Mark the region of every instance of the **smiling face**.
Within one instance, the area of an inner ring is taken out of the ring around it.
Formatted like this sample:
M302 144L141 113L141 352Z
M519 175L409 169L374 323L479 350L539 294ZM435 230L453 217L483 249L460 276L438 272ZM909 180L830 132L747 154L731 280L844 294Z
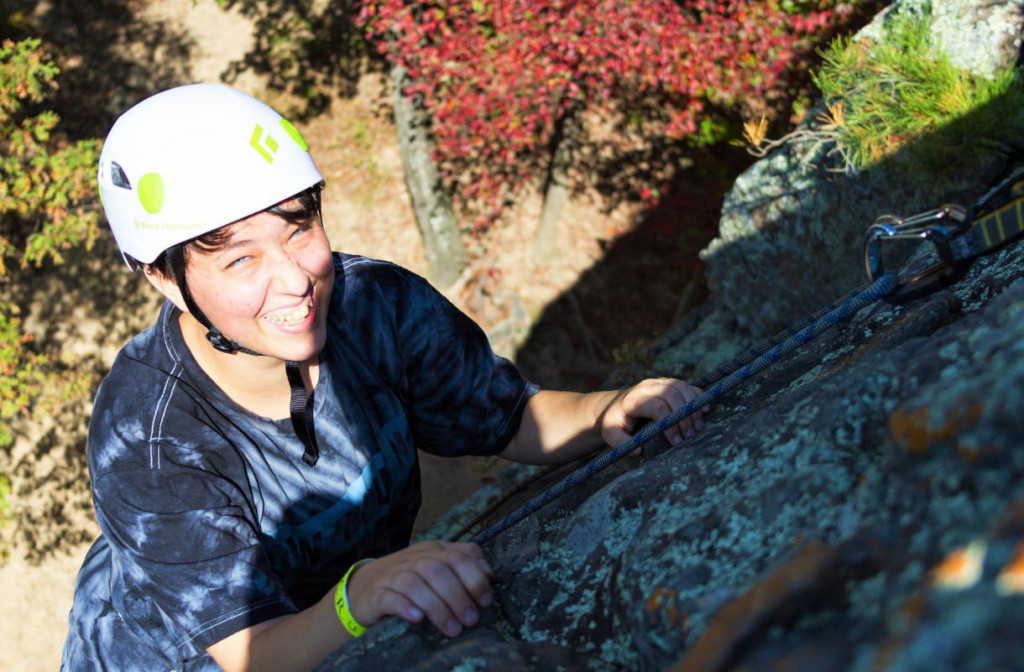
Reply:
M316 357L326 342L326 318L333 285L334 271L330 246L319 217L314 210L306 210L307 216L298 217L295 222L266 210L217 230L215 243L202 250L191 244L187 251L187 282L194 301L214 326L228 338L250 349L277 360L306 362ZM291 199L278 206L286 212L303 212L299 199Z

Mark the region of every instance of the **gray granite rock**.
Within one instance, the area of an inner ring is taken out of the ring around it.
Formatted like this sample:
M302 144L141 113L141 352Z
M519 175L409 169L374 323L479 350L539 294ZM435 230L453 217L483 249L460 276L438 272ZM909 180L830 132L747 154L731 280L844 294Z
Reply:
M1021 48L1021 24L1024 20L1024 13L1019 2L964 0L899 0L877 16L874 21L863 29L858 36L876 39L881 39L885 21L896 11L912 12L918 16L928 14L932 20L932 35L939 47L957 67L984 76L991 76L1000 68L1017 58Z

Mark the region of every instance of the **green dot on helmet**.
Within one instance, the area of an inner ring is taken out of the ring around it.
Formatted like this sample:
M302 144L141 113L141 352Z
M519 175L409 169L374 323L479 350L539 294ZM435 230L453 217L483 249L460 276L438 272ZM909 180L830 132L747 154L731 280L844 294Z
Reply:
M161 176L157 173L148 173L140 178L138 185L138 197L140 202L146 211L151 214L156 214L162 210L164 204L165 192L164 182Z
M281 118L279 124L303 151L309 151L308 145L296 127L290 122L287 119Z

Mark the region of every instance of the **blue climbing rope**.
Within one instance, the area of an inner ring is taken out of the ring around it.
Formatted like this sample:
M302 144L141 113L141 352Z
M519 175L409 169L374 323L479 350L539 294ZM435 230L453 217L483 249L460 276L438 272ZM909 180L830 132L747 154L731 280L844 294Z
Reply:
M858 295L863 290L853 290L840 300L823 308L816 313L793 325L738 356L735 359L703 377L693 384L698 388L707 389L716 382L738 370L794 336L802 330L814 324L844 302Z
M475 543L483 543L509 528L621 458L639 448L698 410L718 399L755 375L777 362L784 356L811 340L833 325L848 321L863 308L893 292L898 286L897 274L889 271L861 290L852 292L842 299L768 341L766 345L760 346L742 355L733 364L718 370L708 378L728 376L713 385L693 400L659 421L648 423L628 441L591 461L570 474L562 481L469 540Z

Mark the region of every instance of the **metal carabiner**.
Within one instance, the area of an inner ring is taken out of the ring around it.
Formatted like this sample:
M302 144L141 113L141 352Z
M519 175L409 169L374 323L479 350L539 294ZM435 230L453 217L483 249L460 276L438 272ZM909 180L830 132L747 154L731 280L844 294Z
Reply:
M883 275L885 271L882 260L881 247L883 241L910 240L919 239L934 244L940 260L919 271L912 268L901 274L899 288L887 298L894 302L919 296L950 281L956 274L947 272L959 266L950 247L950 240L967 228L968 210L958 204L947 204L938 208L903 219L896 215L883 215L867 228L864 246L864 262L869 280L873 282Z

